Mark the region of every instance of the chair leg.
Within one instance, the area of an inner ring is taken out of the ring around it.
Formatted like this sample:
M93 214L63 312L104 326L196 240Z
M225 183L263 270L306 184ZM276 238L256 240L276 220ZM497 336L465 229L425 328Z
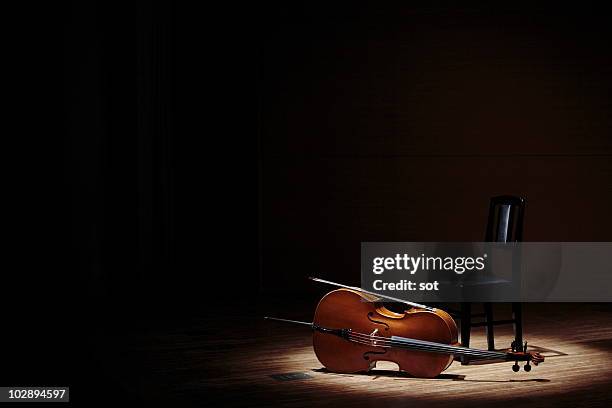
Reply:
M488 350L495 350L494 329L493 321L493 316L492 303L487 302L483 304L485 315L486 326L486 331Z
M471 324L471 303L467 302L463 302L461 305L461 317L460 321L461 327L461 345L464 347L469 347L470 340ZM461 356L461 364L463 365L468 364L467 356Z
M516 340L518 344L523 345L523 337L522 304L520 303L512 303L512 311L514 323L515 340Z

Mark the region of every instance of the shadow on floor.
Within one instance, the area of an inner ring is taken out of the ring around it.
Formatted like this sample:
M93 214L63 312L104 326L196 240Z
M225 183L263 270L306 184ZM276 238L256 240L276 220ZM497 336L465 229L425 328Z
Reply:
M495 383L514 382L550 382L550 380L537 378L533 379L509 380L478 380L466 379L466 375L448 374L441 374L436 377L431 379L427 379L415 377L405 372L397 370L386 370L382 369L378 370L377 369L366 372L350 374L336 373L330 371L325 368L320 368L318 369L313 369L312 371L329 375L350 377L357 376L366 376L375 377L372 379L383 378L387 378L421 380L431 381L438 380L463 381L470 382Z

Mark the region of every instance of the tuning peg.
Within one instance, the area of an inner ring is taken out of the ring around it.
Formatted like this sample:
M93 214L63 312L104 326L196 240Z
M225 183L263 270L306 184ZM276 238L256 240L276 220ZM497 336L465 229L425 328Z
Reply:
M525 365L524 367L524 371L529 372L530 372L532 367L531 366L529 362L529 360Z
M519 367L518 362L514 362L516 363L512 366L512 369L514 372L518 372L520 369L520 365Z

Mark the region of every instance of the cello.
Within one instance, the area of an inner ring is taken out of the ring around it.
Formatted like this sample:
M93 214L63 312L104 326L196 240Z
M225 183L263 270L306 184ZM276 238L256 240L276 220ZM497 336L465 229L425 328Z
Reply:
M537 365L544 361L544 357L537 353L527 352L527 342L523 345L513 343L510 351L494 351L463 347L459 346L457 325L451 316L443 310L403 301L415 306L401 313L394 312L384 306L382 297L358 288L337 284L332 282L314 279L342 287L326 294L318 303L312 323L267 317L265 319L308 325L313 329L313 346L315 354L322 365L330 371L340 373L354 373L368 371L375 367L377 361L390 361L396 363L400 369L415 377L430 378L436 377L450 366L456 356L467 357L471 360L491 360L514 361L513 371L519 371L518 361L525 361L524 371L531 371L530 361Z

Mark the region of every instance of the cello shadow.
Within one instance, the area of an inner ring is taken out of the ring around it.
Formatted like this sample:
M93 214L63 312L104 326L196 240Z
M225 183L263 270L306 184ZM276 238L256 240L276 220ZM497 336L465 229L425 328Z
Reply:
M462 379L455 379L455 381L477 382L484 383L506 383L519 382L517 383L526 382L551 382L551 380L549 379L538 378L530 379L522 379L518 380L514 379L504 380L484 380L470 379L466 379L460 378Z
M404 379L421 380L439 380L460 381L486 383L499 383L522 382L549 382L552 380L539 378L533 379L520 379L496 380L466 379L466 375L452 374L441 374L433 378L425 378L415 377L403 371L395 370L376 369L365 372L345 374L332 372L323 367L324 368L314 369L312 371L329 375L344 376L348 377L359 376L366 376L373 377L374 380L380 378Z

